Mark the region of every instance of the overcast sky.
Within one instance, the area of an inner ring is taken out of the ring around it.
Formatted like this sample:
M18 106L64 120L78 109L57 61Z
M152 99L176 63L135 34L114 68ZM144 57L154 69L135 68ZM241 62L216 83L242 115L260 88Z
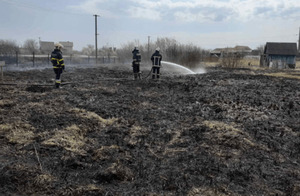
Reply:
M149 35L152 42L159 38L166 37L173 38L184 44L193 44L206 49L213 49L219 47L233 47L237 45L246 45L253 49L267 42L297 42L300 24L300 0L50 0L0 0L0 39L14 40L21 46L26 39L32 39L46 41L70 41L74 43L74 49L80 50L89 44L95 45L95 21L94 14L101 15L98 19L98 47L107 46L119 47L131 41L135 41L141 44L147 43Z

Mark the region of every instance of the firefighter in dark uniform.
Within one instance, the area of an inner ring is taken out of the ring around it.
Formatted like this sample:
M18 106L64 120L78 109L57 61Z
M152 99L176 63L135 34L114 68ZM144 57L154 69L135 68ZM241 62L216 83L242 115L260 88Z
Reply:
M160 51L160 48L156 48L156 50L151 57L152 65L153 65L152 70L152 79L155 79L155 77L158 79L160 75L160 71L162 56L159 51Z
M133 69L134 79L137 80L138 78L141 79L140 65L141 59L141 55L137 47L136 46L132 52L133 56L133 60L132 65Z
M56 75L55 82L55 86L56 88L60 88L61 82L61 75L63 71L65 68L64 60L62 55L62 51L63 45L59 43L57 43L56 42L55 47L54 51L51 54L51 62L53 65L53 69Z

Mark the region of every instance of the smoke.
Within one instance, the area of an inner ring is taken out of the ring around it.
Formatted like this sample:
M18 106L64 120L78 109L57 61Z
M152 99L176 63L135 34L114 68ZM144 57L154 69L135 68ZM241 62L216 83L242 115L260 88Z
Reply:
M7 65L4 67L4 71L23 71L38 70L43 70L49 68L49 66L47 65L40 65L36 66L30 65ZM50 68L52 68L51 66Z
M40 63L33 66L32 64L18 64L20 65L13 64L7 65L3 67L4 69L2 70L7 71L22 71L39 70L51 69L53 68L52 64L40 64ZM68 70L76 68L91 68L98 67L94 64L67 64L66 66L66 70Z

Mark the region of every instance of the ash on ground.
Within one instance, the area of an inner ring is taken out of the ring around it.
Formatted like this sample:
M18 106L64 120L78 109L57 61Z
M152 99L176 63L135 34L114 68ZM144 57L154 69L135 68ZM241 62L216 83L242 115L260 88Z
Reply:
M108 66L82 69L76 68L63 73L63 89L52 88L54 74L51 69L16 72L7 72L4 76L5 83L15 85L0 85L0 195L166 195L222 195L300 195L300 190L300 80L286 77L272 76L269 71L253 71L246 69L207 69L205 74L183 75L168 75L162 71L161 80L146 79L134 81L131 70L119 68L112 69ZM287 74L299 76L299 71L281 70Z

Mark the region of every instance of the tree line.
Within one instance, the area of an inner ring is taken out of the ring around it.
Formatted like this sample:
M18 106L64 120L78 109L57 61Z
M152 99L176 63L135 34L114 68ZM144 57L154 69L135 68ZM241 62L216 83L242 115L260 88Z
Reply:
M39 45L37 41L33 39L28 39L24 42L22 46L19 46L16 41L8 40L1 40L0 38L0 55L15 55L16 53L20 53L21 48L25 49L27 52L27 54L36 54L41 53ZM83 50L79 51L73 51L73 54L81 54L91 56L95 55L95 49L94 45L88 45L85 47L81 49ZM98 50L100 55L112 55L111 53L109 54L109 51L113 51L113 49L108 47L104 47ZM53 48L54 50L54 45Z
M132 60L132 56L131 51L135 48L133 47L138 47L142 57L142 61L146 62L149 61L152 54L158 46L160 48L160 52L163 56L163 60L172 62L180 64L190 68L197 66L203 59L209 56L209 50L206 50L192 44L180 44L177 40L170 38L164 37L166 38L157 38L156 42L151 42L143 44L139 44L138 40L132 41L127 43L123 45L118 49L117 48L117 53L121 62L128 62Z
M164 37L162 38L158 38L154 41L143 44L139 44L138 40L131 41L125 44L121 45L121 47L117 49L110 47L103 47L98 50L98 55L108 57L113 56L118 57L120 63L130 63L132 60L132 50L136 47L138 47L142 56L142 62L150 62L150 57L157 47L159 47L164 61L168 61L180 64L185 66L191 68L197 67L200 62L205 61L211 56L209 50L203 49L201 47L190 44L182 44L172 38ZM16 42L9 40L0 40L0 55L5 56L11 56L20 54L20 48ZM239 63L242 58L243 57L235 54L225 54L223 58L220 60L222 65L226 67L236 67ZM28 52L33 55L34 60L34 55L39 53L39 45L37 41L33 39L27 39L22 46ZM72 55L73 54L81 54L89 56L95 56L95 47L92 45L88 45L80 51L73 51Z
M188 67L192 67L199 63L202 59L209 55L209 51L201 48L192 44L180 44L177 40L170 38L164 37L166 38L159 38L154 42L139 45L137 40L126 43L128 44L123 44L120 48L116 49L107 47L100 48L98 54L100 55L107 56L111 56L115 55L118 56L120 61L126 63L132 61L132 51L134 47L138 47L140 51L144 61L150 61L150 57L157 47L159 47L162 54L163 54L164 60L184 65ZM15 55L20 53L20 47L15 41L7 40L0 40L0 55ZM22 46L22 48L26 49L29 53L34 55L39 53L39 46L37 41L33 39L27 39ZM75 54L82 54L86 55L91 56L95 55L95 49L93 45L88 45L80 51L74 51Z
M0 55L15 55L15 54L20 52L20 48L22 48L15 42L17 41L5 40L0 40ZM39 47L37 42L33 39L29 39L25 41L22 47L28 50L31 54L34 53L38 52Z

